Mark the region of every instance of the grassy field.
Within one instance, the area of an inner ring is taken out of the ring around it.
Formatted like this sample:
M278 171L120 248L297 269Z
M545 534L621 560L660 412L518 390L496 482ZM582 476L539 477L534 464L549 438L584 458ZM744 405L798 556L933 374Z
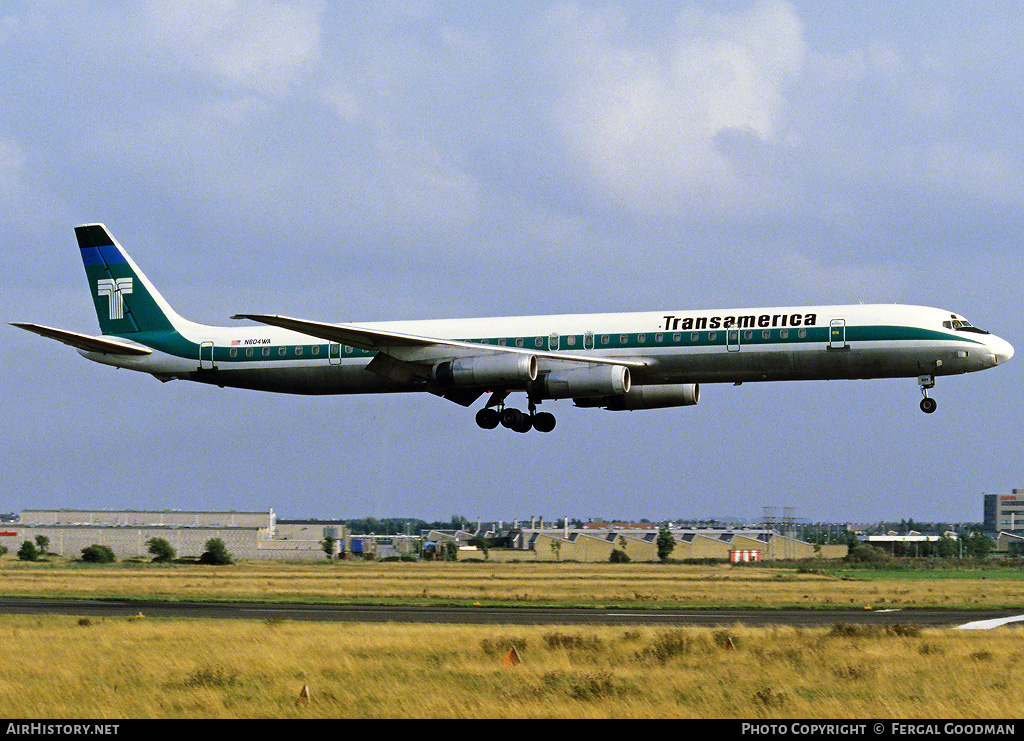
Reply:
M874 569L837 565L811 568L803 565L657 564L369 562L304 563L246 562L228 566L134 563L94 565L59 559L38 563L22 562L8 556L0 560L0 595L27 596L185 600L232 600L286 602L388 604L515 604L652 609L685 607L812 608L887 607L1024 608L1024 569L945 566L926 569Z
M1020 629L958 632L895 627L870 629L839 625L829 629L650 629L310 623L1 616L0 642L9 658L0 677L0 717L23 718L717 718L865 719L870 718L1010 718L1019 716L1019 700L1014 690L1024 679ZM522 663L510 666L502 660L514 645ZM310 703L297 703L303 687L309 687Z
M737 625L724 630L545 626L368 624L35 616L0 616L0 645L9 659L0 675L0 717L17 718L704 718L1011 718L1020 714L1014 689L1024 680L1022 629L1010 626L988 631L921 630L907 626L755 629ZM467 563L241 563L227 566L133 563L91 565L60 559L30 564L8 557L0 559L0 595L14 596L410 604L514 604L641 608L1011 607L1024 609L1023 573L1018 568L932 564L933 568L766 565ZM514 645L522 663L509 667L501 660ZM310 704L296 704L304 685L310 690Z

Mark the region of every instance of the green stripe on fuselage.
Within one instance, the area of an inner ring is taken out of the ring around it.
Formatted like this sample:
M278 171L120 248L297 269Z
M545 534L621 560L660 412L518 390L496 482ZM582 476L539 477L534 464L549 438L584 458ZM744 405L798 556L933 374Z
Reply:
M557 352L594 352L608 350L648 351L666 348L726 347L729 330L633 333L595 333L594 338L580 334L559 336ZM326 343L246 346L216 345L212 359L218 363L328 359L330 346ZM862 342L953 340L977 343L981 341L960 334L903 326L865 326L847 325L845 337L847 343ZM779 347L805 345L809 343L828 343L829 327L803 327L783 329L738 329L740 346ZM199 357L199 344L185 338L174 330L114 333L171 355L192 359ZM527 337L482 338L463 340L486 346L491 345L543 352L557 349L549 346L550 336ZM341 345L339 358L369 358L377 353ZM735 344L735 327L731 341Z

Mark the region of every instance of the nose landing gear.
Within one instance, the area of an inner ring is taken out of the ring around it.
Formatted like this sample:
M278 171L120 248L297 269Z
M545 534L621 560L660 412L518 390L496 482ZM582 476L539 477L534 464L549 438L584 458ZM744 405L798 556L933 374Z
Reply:
M937 402L928 396L928 390L934 388L935 384L935 380L934 376L928 375L918 376L919 386L923 396L920 407L923 412L930 414L936 411L937 406Z

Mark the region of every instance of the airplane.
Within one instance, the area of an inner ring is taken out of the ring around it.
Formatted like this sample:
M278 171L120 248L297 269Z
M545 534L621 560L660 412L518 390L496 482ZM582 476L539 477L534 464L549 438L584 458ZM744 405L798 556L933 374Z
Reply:
M902 305L843 305L508 317L362 323L332 323L269 314L241 313L231 318L256 322L256 326L210 326L189 321L176 313L102 223L74 227L102 333L99 337L21 321L12 325L75 347L83 356L98 363L148 373L162 381L181 379L227 387L296 394L351 394L424 391L468 407L487 393L487 403L476 413L476 423L485 430L502 426L519 433L554 430L555 416L536 407L548 400L571 399L576 406L617 411L683 407L699 403L701 384L794 380L916 378L923 397L919 408L932 414L938 405L929 395L937 377L978 371L1005 363L1015 352L1010 343L969 323L963 316L942 309ZM526 394L527 412L505 405L510 394Z

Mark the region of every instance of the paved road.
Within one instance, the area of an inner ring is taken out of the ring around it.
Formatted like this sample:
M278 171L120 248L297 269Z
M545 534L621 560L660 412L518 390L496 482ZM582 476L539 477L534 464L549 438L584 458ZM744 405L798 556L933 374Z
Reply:
M647 610L508 607L414 607L189 602L179 603L115 600L0 598L0 614L59 614L79 616L129 617L141 614L150 617L242 619L265 620L269 619L360 622L458 623L527 625L536 624L651 625L715 627L740 623L753 626L787 625L792 626L830 626L836 623L885 625L898 623L923 627L956 627L980 621L993 621L991 625L1003 624L1020 615L1021 611L994 610Z

